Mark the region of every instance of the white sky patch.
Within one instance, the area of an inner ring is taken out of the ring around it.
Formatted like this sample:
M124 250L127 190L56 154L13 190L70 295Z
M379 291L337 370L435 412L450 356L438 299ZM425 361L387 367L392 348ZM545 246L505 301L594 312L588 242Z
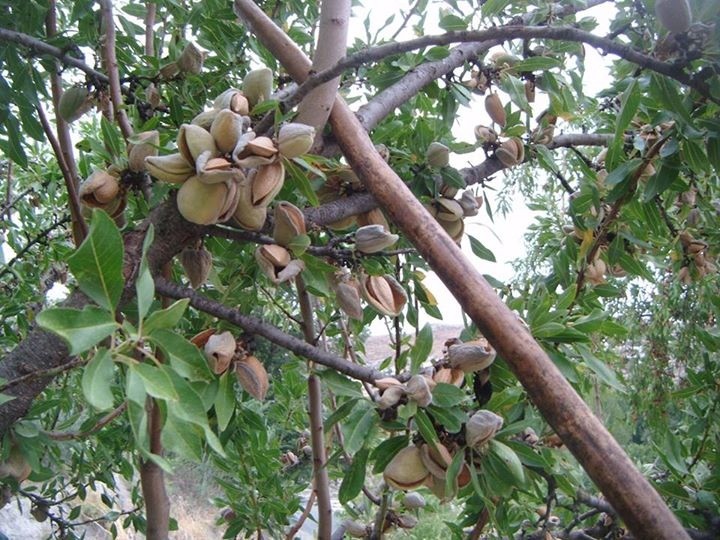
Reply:
M528 209L521 195L517 194L506 217L495 212L491 221L483 207L477 217L465 219L465 232L479 239L495 255L496 263L480 259L471 252L469 240L464 236L461 246L463 251L480 273L487 274L503 282L509 281L513 276L512 262L526 255L525 233L538 214ZM386 39L393 35L399 27L408 9L408 2L382 2L368 0L353 8L348 43L353 43L355 39L366 39L365 19L369 19L369 27L371 31L385 25L390 17L394 15L394 20L388 24L381 33L381 37ZM420 327L427 322L454 325L463 325L462 311L458 303L434 272L429 272L423 283L434 294L444 318L442 322L427 316L421 310ZM474 142L474 127L479 124L492 125L484 107L484 96L474 95L469 107L461 107L453 129L453 134L459 141ZM609 57L602 56L593 48L585 46L585 61L584 90L587 95L594 95L604 87L609 78ZM582 16L594 16L599 23L596 32L603 34L608 32L610 20L615 11L612 6L602 5L583 12ZM431 2L425 21L425 34L443 33L437 24L440 7L448 8L444 2ZM485 159L482 149L470 154L451 155L451 165L459 169L480 163ZM416 37L412 28L418 17L413 14L407 26L395 40L408 40ZM538 92L533 108L535 116L548 107L548 97L542 92ZM387 329L382 320L376 320L371 327L371 334L385 333ZM496 204L489 193L491 204Z

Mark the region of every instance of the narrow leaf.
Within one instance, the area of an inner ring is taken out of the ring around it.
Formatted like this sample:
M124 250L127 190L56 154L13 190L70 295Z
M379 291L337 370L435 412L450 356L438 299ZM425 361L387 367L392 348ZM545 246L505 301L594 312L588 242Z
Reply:
M346 504L358 496L362 489L365 480L366 468L369 452L367 448L364 447L354 455L352 464L349 470L343 479L338 494L338 499L341 504Z
M428 323L420 331L410 352L411 360L411 373L414 374L418 373L420 367L427 359L432 349L433 343L432 326Z
M152 312L147 318L144 323L143 328L145 335L149 334L158 329L167 329L175 327L179 322L184 314L186 309L189 304L189 299L180 299L164 309Z
M147 253L154 238L154 226L151 224L146 233L143 243L139 272L135 283L137 298L138 320L141 321L145 318L153 301L155 289L154 288L154 282L149 269L147 258Z
M95 408L102 411L111 409L113 404L113 397L111 389L111 384L114 376L113 361L110 352L104 348L100 348L84 369L81 384L85 399Z
M468 235L470 242L472 252L478 257L482 259L487 260L491 262L497 262L494 254L477 239L472 236Z
M173 387L172 381L163 370L153 365L141 363L131 364L131 370L135 372L141 379L148 394L154 397L170 401L177 401L180 397Z

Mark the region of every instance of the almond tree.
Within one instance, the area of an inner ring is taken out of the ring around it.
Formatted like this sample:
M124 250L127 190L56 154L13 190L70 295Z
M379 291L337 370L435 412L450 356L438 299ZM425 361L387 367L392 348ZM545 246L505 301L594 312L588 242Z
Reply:
M153 539L168 537L173 521L165 483L185 459L213 462L226 536L293 537L316 505L318 538L384 537L395 529L412 529L432 518L427 499L458 509L447 530L453 537L590 538L712 538L718 533L717 425L717 254L720 75L716 2L710 0L637 2L416 2L402 6L379 30L365 20L366 36L348 46L350 26L361 25L347 0L315 2L153 2L115 4L51 1L46 5L2 1L1 59L4 244L11 254L0 269L4 299L0 397L4 498L28 498L38 520L50 519L58 537L77 535L86 488L140 479L131 510L106 495L107 514L98 520L116 534L119 521ZM528 257L508 284L480 274L462 246L486 261L496 256L464 227L479 212L503 211L520 195L540 214L529 236ZM434 356L432 328L420 323L420 314L442 319L437 301L422 279L430 269L442 279L469 318L463 331ZM395 354L379 365L367 364L363 338L378 317L387 322ZM589 96L584 87L589 49L612 58L602 92ZM459 140L452 127L469 112L477 117L474 141ZM70 292L56 304L47 291L64 282ZM471 156L465 169L450 166L450 154ZM333 497L344 506L348 520L332 514ZM610 21L609 34L598 30L597 16Z

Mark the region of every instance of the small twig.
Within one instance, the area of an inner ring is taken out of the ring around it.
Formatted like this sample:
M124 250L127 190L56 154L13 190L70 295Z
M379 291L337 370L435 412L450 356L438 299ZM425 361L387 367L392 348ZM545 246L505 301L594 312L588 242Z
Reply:
M145 26L145 45L144 47L145 55L150 56L154 56L154 28L156 14L157 4L154 2L146 0L145 4L146 10L144 22Z
M127 402L123 402L113 410L98 420L96 424L87 430L80 432L67 432L47 431L42 433L50 438L57 441L63 441L81 439L93 434L101 429L124 412L127 407Z
M332 507L328 472L327 467L327 454L325 446L322 407L322 388L320 379L313 371L312 362L309 367L311 372L307 382L308 388L308 398L309 416L313 462L314 485L318 504L318 538L325 538L330 537L332 533ZM307 290L302 276L297 276L295 280L302 317L302 328L305 341L310 344L315 344L314 319L311 295Z
M21 260L28 251L35 245L49 241L48 235L62 225L70 221L70 216L65 216L59 220L53 223L49 226L41 231L26 244L20 251L0 269L0 277L7 273L10 273L12 265Z
M373 529L370 535L370 540L379 540L382 538L383 528L389 505L390 495L383 483L383 493L381 499L380 505L377 511L375 520L373 524Z
M654 200L661 215L668 229L673 237L677 235L678 233L677 229L672 222L664 206L660 195L655 195Z
M77 359L61 366L33 371L29 373L6 382L0 386L0 393L16 385L32 379L44 377L50 377L75 368L86 363L86 360L82 359Z
M95 70L80 60L72 56L65 50L48 44L38 39L26 34L3 28L0 28L0 41L12 43L16 43L29 49L31 53L37 53L40 55L55 57L65 66L71 66L81 70L94 79L104 83L110 82L108 78L105 74Z
M353 364L342 358L313 346L302 340L288 334L276 327L256 318L242 314L237 310L202 295L192 289L175 284L161 277L156 277L155 282L158 294L177 299L188 298L192 306L199 310L234 324L242 328L246 331L261 336L278 345L312 361L331 368L356 379L371 382L383 376L378 370L364 366Z
M598 251L605 241L611 225L615 222L621 209L632 196L635 190L638 181L648 163L657 155L664 144L672 135L671 131L656 141L643 157L642 161L635 170L630 180L630 187L626 192L626 194L615 201L599 228L594 241L585 258L585 262L593 262ZM579 295L585 282L585 272L587 268L587 264L583 264L578 273L576 284L576 299Z
M413 5L409 7L408 11L403 20L398 28L388 40L390 42L394 42L397 38L400 33L404 30L418 5L420 0L417 0Z
M41 125L52 148L63 176L67 193L73 230L77 230L77 234L78 238L74 238L77 246L84 240L88 233L88 227L83 216L77 186L77 179L73 177L73 173L66 160L65 155L59 141L55 136L42 106L39 103L36 108Z
M472 530L468 535L467 540L479 540L484 527L488 524L489 520L489 512L487 507L483 507L483 508L479 515L475 525Z
M302 526L309 516L311 512L315 502L316 494L315 490L312 490L309 496L305 507L301 515L296 522L288 531L285 537L285 540L294 540L295 536L302 527Z
M284 306L280 305L280 304L274 295L273 295L261 284L257 284L262 293L279 309L280 309L285 316L300 326L302 326L302 321L298 318L286 310Z
M126 141L132 136L133 130L126 113L121 90L118 65L115 48L115 28L114 24L112 0L100 0L100 4L105 28L105 37L103 45L104 56L109 79L110 95L113 107L113 116L119 127Z

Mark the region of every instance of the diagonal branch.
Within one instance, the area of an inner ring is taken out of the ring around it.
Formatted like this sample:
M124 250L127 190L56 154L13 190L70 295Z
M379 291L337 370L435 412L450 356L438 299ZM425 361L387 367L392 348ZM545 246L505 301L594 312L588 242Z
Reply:
M70 55L66 50L48 44L27 34L22 33L0 27L0 41L11 43L15 43L29 49L30 52L45 56L55 57L64 65L74 67L81 70L94 79L107 84L110 81L106 75L90 67L83 61Z
M343 100L337 97L330 119L333 132L353 169L391 217L436 272L519 379L532 401L570 449L589 475L600 487L633 532L646 538L669 539L688 538L677 519L645 478L641 475L627 455L563 376L546 353L432 217L377 152L363 127ZM287 36L251 0L235 0L235 10L244 22L297 81L306 79L309 61Z
M470 43L488 42L494 43L516 39L545 39L586 43L604 52L620 57L641 67L669 77L697 91L707 99L720 103L720 99L713 97L707 84L690 76L678 65L660 61L635 49L628 45L569 26L541 26L507 25L480 30L468 31L454 31L438 35L431 35L402 42L387 43L360 51L341 60L332 67L316 74L313 78L318 82L313 84L320 84L339 75L347 69L395 55L431 46L448 45L454 43Z
M155 277L156 291L161 295L176 299L188 298L192 306L199 310L236 325L250 333L258 335L302 357L335 370L356 379L372 383L383 376L379 370L351 363L340 357L320 349L254 317L244 315L236 309L231 308L198 293L192 289L175 284L161 277Z

